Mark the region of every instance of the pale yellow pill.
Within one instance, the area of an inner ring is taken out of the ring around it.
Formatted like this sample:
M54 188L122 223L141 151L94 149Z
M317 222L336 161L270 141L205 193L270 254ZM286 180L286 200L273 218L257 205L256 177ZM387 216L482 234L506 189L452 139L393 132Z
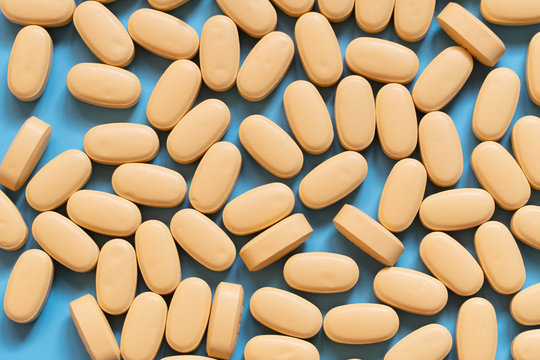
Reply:
M67 85L68 89L73 96L79 100L97 106L111 108L129 108L135 105L139 100L141 93L141 85L139 80L136 75L124 69L114 66L104 64L92 63L80 63L71 68L67 76Z
M283 270L284 279L290 287L301 291L315 293L336 293L348 291L356 285L359 277L359 270L357 265L353 259L344 255L325 252L308 252L296 254L289 258L285 264Z
M540 206L531 205L527 205L516 211L512 217L511 222L511 228L514 235L521 241L528 245L540 250Z
M14 139L13 139L0 164L0 184L11 190L16 191L22 187L34 169L41 157L46 147L51 136L51 129L50 125L33 116L25 121L18 131Z
M279 335L260 335L254 337L248 341L244 350L244 356L245 360L269 360L285 358L311 360L319 360L320 356L316 347L309 342L291 337Z
M242 247L239 253L247 268L251 271L257 271L269 265L278 260L299 246L312 234L313 230L303 214L297 213L282 220L259 234Z
M256 38L260 38L272 31L276 28L277 22L277 13L269 0L216 0L216 2L223 12L235 22L239 28L249 35Z
M511 352L513 359L518 360L532 360L540 358L540 346L537 344L540 344L540 329L531 330L525 331L517 335L512 342L511 348Z
M243 146L252 157L265 169L274 175L281 178L290 178L298 174L302 168L304 159L303 154L300 148L287 132L286 132L278 125L269 119L261 115L251 115L243 120L239 127L238 134L239 139Z
M407 335L394 345L385 355L384 360L420 360L445 359L452 347L452 335L444 326L437 324L430 324L421 327Z
M148 0L148 3L154 8L158 10L165 11L173 10L174 9L188 2L190 0Z
M168 67L157 82L153 90L147 105L146 112L148 120L152 126L159 130L171 130L189 110L193 104L199 92L201 83L201 74L199 69L196 64L188 60L177 60Z
M165 334L167 342L175 351L182 352L190 352L196 349L199 345L203 337L208 323L211 305L212 296L210 288L206 282L199 278L192 277L184 280L178 285L171 300L168 314Z
M393 267L388 267L379 271L375 277L373 284L374 293L379 300L393 307L409 312L422 315L433 315L438 313L445 307L448 297L448 293L446 287L437 279L421 272L407 268Z
M71 22L76 5L74 0L3 0L0 4L0 9L5 17L12 22L23 25L38 25L46 27L57 27L66 25Z
M304 14L312 10L314 4L314 0L272 0L273 4L286 14L292 17L299 17Z
M492 70L487 76L482 85L477 97L473 115L472 125L472 129L476 137L482 141L496 141L503 137L507 130L515 113L518 103L520 91L520 80L517 74L512 70L504 67Z
M123 326L121 335L120 352L124 360L154 359L158 351L161 344L165 328L167 315L167 305L161 296L151 292L145 292L138 295L134 300L126 316Z
M366 32L371 33L377 33L385 29L389 23L394 9L395 0L355 0L355 16L357 25Z
M456 330L456 345L458 358L463 360L490 359L495 359L497 347L497 321L495 309L491 303L487 300L479 297L475 297L464 302L459 311L457 319Z
M25 193L28 204L38 211L46 211L55 209L67 201L72 194L83 187L90 178L92 171L92 165L90 160L86 154L79 150L67 150L54 158L39 170L36 174L28 183Z
M138 228L135 234L135 247L137 255L137 259L141 273L146 284L150 290L158 294L165 295L172 293L177 287L181 279L181 273L180 260L174 240L167 226L159 220L149 220L142 223Z
M404 248L400 240L375 220L357 208L349 204L345 204L333 220L334 225L340 233L369 255L378 261L388 266L393 266L404 251Z
M540 190L540 163L537 159L540 154L540 144L537 140L540 135L540 118L535 116L525 116L517 121L514 125L511 136L513 152L516 159L533 189Z
M7 250L16 250L23 246L26 242L28 234L28 228L24 220L15 204L11 200L1 189L0 192L0 217L2 220L0 223L0 249Z
M480 9L483 17L488 21L495 24L514 26L526 25L540 23L540 4L535 0L524 0L520 1L519 6L515 6L515 3L511 0L481 0L480 5Z
M97 57L106 64L115 66L124 67L130 64L135 54L134 44L128 33L122 24L114 14L106 7L102 4L96 1L83 1L75 10L73 14L73 22L77 31L85 43L92 52Z
M440 53L430 62L417 79L412 91L412 96L415 104L418 109L424 113L440 110L448 104L459 92L471 74L473 67L473 60L470 54L464 49L458 46L454 46L446 49Z
M115 338L114 334L104 314L93 296L89 294L87 294L71 302L69 306L72 319L77 329L79 335L88 353L93 360L120 360L120 350Z
M458 242L453 238L445 233L439 232L432 232L425 236L420 244L419 251L421 259L426 266L433 274L436 277L452 291L461 296L470 296L478 292L484 283L484 274L481 267L472 255Z
M319 12L325 16L329 20L333 22L341 22L347 19L351 14L354 8L355 0L318 0L318 4Z
M85 233L82 229L67 218L55 212L45 212L38 215L34 220L32 226L32 234L37 243L54 259L63 265L74 271L83 273L91 270L95 267L98 260L99 252L99 248L89 235Z
M319 309L313 304L307 300L293 293L276 288L268 287L263 287L254 292L250 300L250 310L253 317L262 324L275 331L286 335L305 339L315 336L321 329L323 318Z
M314 12L310 12L301 16L297 21L295 25L294 34L299 57L305 72L311 81L316 85L326 87L335 84L339 79L343 70L343 64L340 47L337 38L331 25L327 19L321 14Z
M540 283L537 283L522 290L514 296L510 304L510 312L515 321L522 325L531 326L536 325L540 325L540 309L538 306L540 299Z
M187 253L204 266L214 271L224 271L231 267L236 257L236 250L234 244L223 230L209 218L195 210L191 209L182 209L173 216L170 226L173 237Z
M264 36L251 50L244 61L238 73L237 82L237 89L241 96L246 100L255 102L260 101L267 97L279 84L289 68L294 56L294 44L291 38L287 34L278 31L274 31Z
M386 85L380 89L376 97L376 113L377 131L380 143L384 153L391 158L397 160L410 156L416 147L418 138L418 124L415 107L410 93L408 89L402 85L393 83Z
M324 321L324 332L333 342L348 344L370 344L385 341L393 337L397 332L399 325L399 319L397 313L390 306L379 304L360 303L343 305L332 308L325 316Z
M482 224L489 220L493 215L495 208L495 204L493 198L484 189L470 188L462 188L443 191L429 196L424 199L419 210L419 216L421 221L424 226L431 230L438 231L452 231L468 229Z
M424 38L429 30L435 10L436 0L396 0L394 11L394 26L399 37L404 40L410 42L415 42Z
M128 23L128 28L129 34L134 41L142 47L155 54L172 60L187 59L194 57L198 50L199 46L199 37L196 31L188 24L174 16L164 12L152 9L140 9L131 14Z
M540 31L532 38L529 44L527 56L526 69L526 80L528 91L530 98L535 104L540 106L540 38Z
M217 286L212 304L207 334L206 345L206 350L208 355L215 358L226 359L231 358L235 348L241 323L244 294L242 285L225 282L221 282Z
M29 323L36 319L39 315L48 297L52 283L54 274L54 265L50 257L44 251L37 249L30 249L21 254L13 268L6 286L3 305L6 316L11 320L18 323Z
M239 67L240 55L240 47L238 31L236 25L229 17L221 15L215 15L207 20L203 26L200 39L199 60L202 74L202 78L207 86L214 91L225 91L231 88L234 84L236 80Z

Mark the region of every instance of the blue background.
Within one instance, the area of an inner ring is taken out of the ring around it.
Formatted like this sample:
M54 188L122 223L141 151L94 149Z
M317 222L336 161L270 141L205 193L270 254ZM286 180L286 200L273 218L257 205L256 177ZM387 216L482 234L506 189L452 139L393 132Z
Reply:
M12 42L21 27L0 16L0 159L4 154L24 119L34 115L52 125L52 138L36 170L58 154L69 149L82 149L83 136L87 130L96 125L114 122L146 123L145 108L153 87L170 62L137 46L135 59L128 68L138 76L142 84L142 96L137 106L124 110L98 108L78 101L69 94L65 81L68 70L77 63L98 61L84 44L72 25L49 30L54 42L54 57L48 86L40 100L26 104L13 97L6 86L6 71ZM79 275L56 263L56 272L50 295L40 317L34 323L23 325L13 323L0 310L0 359L84 359L88 357L69 315L69 302L87 293L95 294L95 271ZM323 210L309 210L297 200L294 211L304 213L314 228L314 234L297 251L328 251L350 255L359 264L360 280L352 290L339 294L321 295L300 293L319 307L324 314L331 308L345 303L378 302L372 291L373 277L383 266L365 254L336 231L331 221L344 203L351 203L376 218L379 198L387 175L395 162L384 155L376 138L372 145L362 153L369 163L369 173L363 184L345 199ZM297 191L301 178L320 162L343 150L336 137L330 150L321 155L305 155L305 163L301 174L292 179L283 181L263 170L243 149L238 141L237 127L246 116L257 113L266 115L290 133L282 105L282 95L287 85L296 79L307 79L296 53L292 66L275 91L261 103L251 103L241 98L235 88L223 93L215 93L203 85L196 103L211 97L222 99L231 109L231 126L223 139L237 144L243 154L243 167L231 199L251 188L273 181L282 181ZM213 290L220 281L241 283L245 290L244 312L234 359L242 359L242 348L252 336L274 332L256 322L249 313L249 298L256 289L263 286L273 286L290 290L282 278L282 267L287 257L260 271L250 274L239 256L230 270L218 273L207 270L179 248L183 278L198 276L208 281ZM421 326L435 322L442 323L454 334L457 311L465 299L449 292L449 300L445 309L435 316L421 316L398 311L401 322L397 335L389 341L370 345L344 345L331 342L322 331L311 340L319 349L322 359L344 359L355 357L365 359L382 359L386 351L402 337ZM480 187L469 165L470 153L478 143L471 130L471 120L476 96L489 68L475 61L473 73L462 91L445 109L455 121L463 145L465 170L456 187ZM528 97L525 81L526 50L529 40L540 29L539 25L515 28L489 25L505 42L507 51L498 64L515 70L522 81L520 100L514 121L525 115L540 115L540 110ZM510 359L510 342L516 334L527 329L513 321L508 311L511 296L503 296L494 292L486 281L478 295L489 299L497 310L499 342L496 359ZM427 37L418 43L405 44L417 52L420 60L420 73L435 55L454 43L440 28L434 19ZM412 226L398 236L404 243L405 251L396 265L428 272L418 254L419 242L428 232L416 219ZM204 21L212 15L221 13L214 0L192 0L171 13L189 23L200 34ZM0 302L3 302L4 290L12 267L22 251L38 246L31 235L23 249L14 252L0 251ZM519 242L527 271L526 287L540 281L540 252ZM172 161L164 147L167 133L159 132L161 148L153 163L176 169L190 182L197 164L181 165ZM345 22L333 25L344 57L347 44L356 37L367 35L356 26L354 15ZM94 164L94 172L86 187L112 192L110 179L115 167ZM108 5L125 26L132 11L149 5L143 0L119 0ZM160 219L167 224L178 209L189 206L188 200L175 209L156 209L141 207L143 220ZM23 188L16 193L3 189L18 206L29 226L37 214L26 202ZM292 36L296 19L287 16L278 10L278 29ZM450 233L474 254L473 230ZM319 89L332 115L335 86ZM107 316L119 342L124 316ZM241 33L242 61L257 40ZM376 36L400 42L391 23L386 30ZM508 225L512 213L497 208L494 218ZM479 0L462 0L462 5L479 16ZM157 358L175 354L164 341ZM237 249L244 245L251 237L232 237ZM529 203L540 205L540 193L534 190ZM110 238L92 233L97 243L101 246ZM428 183L426 196L442 189ZM138 292L147 291L146 285L139 276ZM500 143L510 149L509 131ZM438 0L436 14L440 12L447 2ZM205 355L204 341L195 353ZM457 359L455 344L448 359ZM220 212L212 218L222 225ZM372 83L375 93L382 84ZM351 74L345 66L344 76ZM58 210L65 214L65 206ZM413 156L420 159L417 150Z

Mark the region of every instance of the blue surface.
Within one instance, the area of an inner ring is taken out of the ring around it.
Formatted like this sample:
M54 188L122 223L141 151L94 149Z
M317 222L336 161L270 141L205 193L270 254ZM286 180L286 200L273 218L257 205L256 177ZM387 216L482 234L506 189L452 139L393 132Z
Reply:
M48 86L40 100L24 104L13 97L6 86L6 70L12 43L20 27L0 16L0 155L1 159L18 129L25 119L33 114L52 125L52 138L37 169L64 150L82 148L83 136L88 129L96 125L113 122L147 123L145 112L146 104L157 79L171 62L137 47L134 62L127 68L140 78L143 87L141 99L137 106L124 110L98 108L78 101L69 94L65 82L67 71L77 63L98 61L86 47L72 25L50 30L54 43L54 58ZM71 320L68 308L69 302L87 293L95 294L95 272L77 274L56 263L56 274L50 295L41 315L34 323L23 325L13 323L0 310L0 359L84 359L88 356ZM331 221L344 203L351 203L376 218L379 198L387 175L395 162L385 156L376 140L363 154L369 163L369 173L365 181L358 189L341 201L323 210L309 210L297 201L294 211L305 213L315 232L295 253L303 251L328 251L350 255L360 266L360 282L351 290L343 294L321 295L300 293L319 307L324 314L331 308L345 303L378 302L372 291L372 280L382 266L348 241L333 226ZM284 79L272 95L260 103L249 103L240 97L235 88L225 93L215 93L203 85L196 103L211 97L222 99L230 106L232 118L231 125L224 139L238 145L243 155L243 168L231 199L253 187L280 180L263 170L242 148L237 137L238 124L248 115L257 113L264 114L290 132L282 106L282 96L286 86L294 80L307 78L296 54L295 59ZM198 276L208 281L213 290L220 281L238 282L244 286L246 298L239 339L233 359L242 359L242 349L251 336L274 333L256 322L249 313L249 298L256 289L263 286L273 286L290 290L282 278L282 267L287 257L258 272L249 273L239 256L230 270L220 273L208 271L179 248L183 277ZM356 357L366 360L383 358L385 352L402 337L421 326L435 322L443 324L454 334L457 311L465 299L450 292L447 307L436 316L421 316L398 311L401 322L399 331L393 339L378 344L358 346L336 344L327 339L322 331L311 340L319 349L322 359L344 359ZM455 121L462 143L465 160L465 171L456 187L480 187L469 165L469 155L478 142L471 132L471 120L476 96L489 68L475 62L473 74L457 98L444 109ZM505 42L507 51L498 64L515 70L522 81L520 100L514 121L525 115L540 115L540 110L528 97L525 82L525 62L527 45L534 33L540 30L538 25L516 28L489 25ZM497 310L499 342L496 359L510 359L510 342L516 334L528 328L519 325L512 320L507 308L512 297L496 294L486 281L478 295L489 299ZM445 48L454 44L434 20L428 35L423 41L407 45L419 54L420 73L433 57ZM396 265L428 272L418 256L418 245L428 231L416 220L408 230L397 235L405 244L405 251ZM192 0L172 13L190 24L200 33L204 20L220 11L214 0ZM31 236L24 248L14 252L0 251L0 302L3 302L4 291L11 269L17 258L24 250L38 246ZM526 287L540 281L540 252L519 242L527 271ZM336 137L330 150L320 156L306 155L302 174L284 182L296 192L302 176L322 161L343 150ZM175 164L165 149L166 132L160 132L161 149L153 163L176 169L190 182L196 166ZM349 41L365 34L357 26L353 17L334 26L343 54ZM114 167L94 164L94 174L86 187L112 192L110 180ZM132 11L149 5L143 0L120 0L107 6L120 18L125 26ZM159 219L168 224L177 209L189 206L188 200L175 209L153 209L142 206L143 220ZM5 191L17 205L29 226L37 214L25 201L24 188L17 192ZM450 233L474 254L473 230ZM279 20L277 29L293 35L295 20L278 11ZM240 37L243 59L257 41L242 33ZM335 86L320 89L332 115ZM108 316L119 342L124 316ZM376 36L404 43L396 36L392 23L386 30ZM511 213L497 208L494 218L508 225ZM475 14L479 15L478 0L462 0L462 4ZM174 354L165 341L158 354L158 358ZM233 237L237 249L244 245L251 237ZM533 191L530 203L540 205L540 192ZM92 233L97 243L101 246L110 238ZM138 292L147 291L145 284L139 276ZM508 132L500 142L509 149L510 145ZM441 190L429 183L426 195ZM438 1L436 14L446 5L447 1ZM205 355L204 341L195 353ZM448 359L457 359L455 344ZM213 218L222 226L220 212ZM373 83L374 91L380 89L381 84ZM351 74L345 66L344 76ZM420 158L417 150L413 157ZM65 213L64 206L58 210Z

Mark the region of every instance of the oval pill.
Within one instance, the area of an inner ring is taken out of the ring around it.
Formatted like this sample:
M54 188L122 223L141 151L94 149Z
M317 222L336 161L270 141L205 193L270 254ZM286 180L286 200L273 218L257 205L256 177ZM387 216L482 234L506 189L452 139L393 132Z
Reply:
M188 2L190 0L148 0L148 3L154 8L158 10L165 11L173 10L174 9Z
M540 165L537 160L540 153L540 145L537 140L540 135L540 118L535 116L525 116L517 121L514 125L511 138L514 155L516 159L533 189L540 190Z
M237 24L239 28L249 35L256 38L260 38L276 29L277 19L277 13L269 0L216 0L217 3L221 10Z
M511 352L513 359L518 360L532 360L536 358L540 357L540 348L538 345L540 342L540 329L531 330L525 331L519 334L513 339L511 347Z
M0 222L0 249L7 250L16 250L23 246L26 242L28 234L28 228L24 219L16 206L6 194L0 189L0 219L3 219Z
M5 17L12 22L22 25L37 25L47 27L57 27L66 25L71 22L76 5L74 0L49 0L45 1L41 0L3 0L0 5L0 9Z
M511 219L511 229L514 235L521 241L528 245L540 250L540 206L528 205L521 208L515 212Z
M394 9L395 0L355 0L355 17L357 25L366 32L371 33L377 33L385 29L389 23Z
M475 297L464 302L460 308L457 319L456 330L456 345L458 358L464 360L471 359L494 359L496 354L497 346L497 322L495 310L491 303L485 299L479 297Z
M318 0L318 4L319 12L325 16L329 20L333 22L341 22L347 19L351 14L353 10L354 6L355 0Z
M510 312L515 321L522 325L531 326L540 325L540 310L538 306L540 299L540 284L536 284L528 287L518 292L513 298L510 304Z
M284 357L288 357L297 359L314 360L319 360L320 356L318 350L309 342L291 337L279 335L260 335L254 337L248 341L244 350L244 356L246 360L270 360Z
M415 42L423 39L426 35L430 27L435 9L436 1L434 0L416 0L412 1L400 0L396 0L394 10L394 24L396 32L401 39L410 42Z
M526 0L520 1L519 6L515 6L514 2L510 0L481 0L480 5L480 9L483 17L489 22L496 24L512 26L528 25L531 24L540 23L540 4L535 0Z
M408 334L393 346L385 355L384 360L417 360L444 359L449 353L452 347L452 335L444 326L437 324L428 324Z
M312 10L314 4L314 0L272 0L273 4L286 14L292 17L299 17L304 14Z

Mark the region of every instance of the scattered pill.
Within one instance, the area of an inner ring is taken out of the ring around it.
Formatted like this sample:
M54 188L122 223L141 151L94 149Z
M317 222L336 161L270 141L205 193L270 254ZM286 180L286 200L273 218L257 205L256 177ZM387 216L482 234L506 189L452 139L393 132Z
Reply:
M540 118L535 116L525 116L517 121L513 126L511 139L512 141L512 146L515 157L533 189L540 190L540 164L537 159L540 154L540 144L537 140L540 136Z
M320 356L316 347L309 342L291 337L279 335L260 335L254 337L247 342L244 352L245 360L267 360L278 359L284 357L288 357L297 359L314 360L319 360Z
M540 329L531 330L525 331L517 335L512 342L511 348L511 352L513 359L518 360L533 360L540 357L540 346L538 345L540 342Z
M401 39L410 42L417 42L425 37L430 27L433 18L436 2L436 0L415 0L411 1L403 0L396 0L394 10L394 24L396 32Z
M428 324L410 333L394 345L385 355L384 360L414 360L445 359L452 347L452 335L444 326L437 324Z
M357 25L366 32L371 33L378 33L385 29L389 23L394 9L395 0L355 0L355 16Z
M165 11L173 10L174 9L188 2L190 0L148 0L148 3L154 8L158 10Z
M462 304L458 314L456 328L456 345L458 358L464 360L473 359L494 359L496 354L497 346L497 320L495 310L492 304L488 300L478 297L468 299Z
M329 20L333 22L341 22L347 19L351 14L354 8L355 0L318 0L318 6L319 12L323 15Z
M510 304L510 312L515 321L522 325L531 326L536 325L540 325L540 309L538 306L540 299L540 284L537 283L522 290L515 295L514 296Z
M511 229L514 235L521 241L528 245L540 250L540 206L528 205L521 208L515 212L511 219Z
M222 11L236 23L240 29L249 35L256 38L260 38L275 30L277 23L277 13L269 0L216 0L216 2Z
M47 0L43 1L29 0L3 0L0 5L0 9L5 17L12 22L22 25L37 25L47 27L58 27L66 25L71 22L76 5L74 0Z
M495 24L513 26L519 26L540 23L540 4L535 0L524 0L520 1L519 6L515 6L515 3L511 0L481 0L480 5L480 9L483 17L488 21Z
M312 10L314 4L314 0L272 0L275 6L276 6L282 11L286 14L292 17L299 17L304 14Z
M28 234L28 228L21 214L16 206L6 194L0 189L0 219L3 219L0 223L0 249L11 251L16 250L23 246L26 242Z

